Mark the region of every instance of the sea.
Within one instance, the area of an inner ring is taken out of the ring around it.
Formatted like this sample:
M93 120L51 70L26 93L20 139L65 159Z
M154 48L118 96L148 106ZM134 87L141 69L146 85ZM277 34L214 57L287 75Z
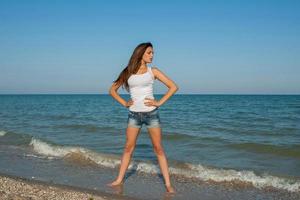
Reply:
M193 94L175 94L158 109L161 122L162 143L167 157L171 179L178 194L169 199L300 199L300 95L215 95ZM117 176L126 138L128 110L107 94L20 94L18 95L0 95L0 173L55 183L75 186L113 193L138 199L166 199L163 180L148 131L144 124L139 134L123 188L117 191L105 186ZM129 100L130 96L126 94L121 94L122 99ZM155 99L163 98L163 94L154 94Z

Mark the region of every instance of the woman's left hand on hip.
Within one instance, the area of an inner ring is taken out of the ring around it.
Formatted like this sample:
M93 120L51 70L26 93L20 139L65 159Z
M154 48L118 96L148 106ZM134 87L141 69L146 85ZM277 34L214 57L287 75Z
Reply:
M149 98L145 98L144 104L147 106L154 106L159 107L160 106L159 102L154 99Z

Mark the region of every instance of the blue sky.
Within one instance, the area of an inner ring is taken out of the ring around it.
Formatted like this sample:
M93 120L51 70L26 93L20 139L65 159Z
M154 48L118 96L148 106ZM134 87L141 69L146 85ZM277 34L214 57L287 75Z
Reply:
M46 0L26 1L0 0L0 94L50 93L56 94L67 93L93 93L108 93L108 88L128 62L134 48L141 42L152 42L155 53L153 63L149 66L156 66L179 85L180 89L177 94L300 94L300 1L281 0L269 0L235 1L231 0L209 1L155 1L108 1L84 0L80 1ZM164 93L168 89L161 83L156 81L154 85L154 93ZM118 92L126 94L122 89Z

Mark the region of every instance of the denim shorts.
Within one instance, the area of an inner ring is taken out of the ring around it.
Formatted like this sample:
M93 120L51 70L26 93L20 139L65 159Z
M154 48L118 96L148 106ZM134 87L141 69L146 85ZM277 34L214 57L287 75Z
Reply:
M161 127L161 121L160 119L158 107L153 110L148 112L138 112L130 111L129 109L127 124L128 122L128 126L139 128L141 128L143 124L145 124L147 128Z

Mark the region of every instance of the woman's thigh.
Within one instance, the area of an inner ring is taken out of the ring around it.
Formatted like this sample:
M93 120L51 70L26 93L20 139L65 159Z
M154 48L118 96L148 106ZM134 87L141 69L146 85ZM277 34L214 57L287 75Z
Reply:
M162 143L161 142L162 137L161 136L161 128L159 127L156 127L152 128L148 128L148 132L150 136L153 147L161 147Z
M129 145L133 145L133 147L136 143L137 138L140 132L140 128L137 128L128 126L126 130L126 144Z

